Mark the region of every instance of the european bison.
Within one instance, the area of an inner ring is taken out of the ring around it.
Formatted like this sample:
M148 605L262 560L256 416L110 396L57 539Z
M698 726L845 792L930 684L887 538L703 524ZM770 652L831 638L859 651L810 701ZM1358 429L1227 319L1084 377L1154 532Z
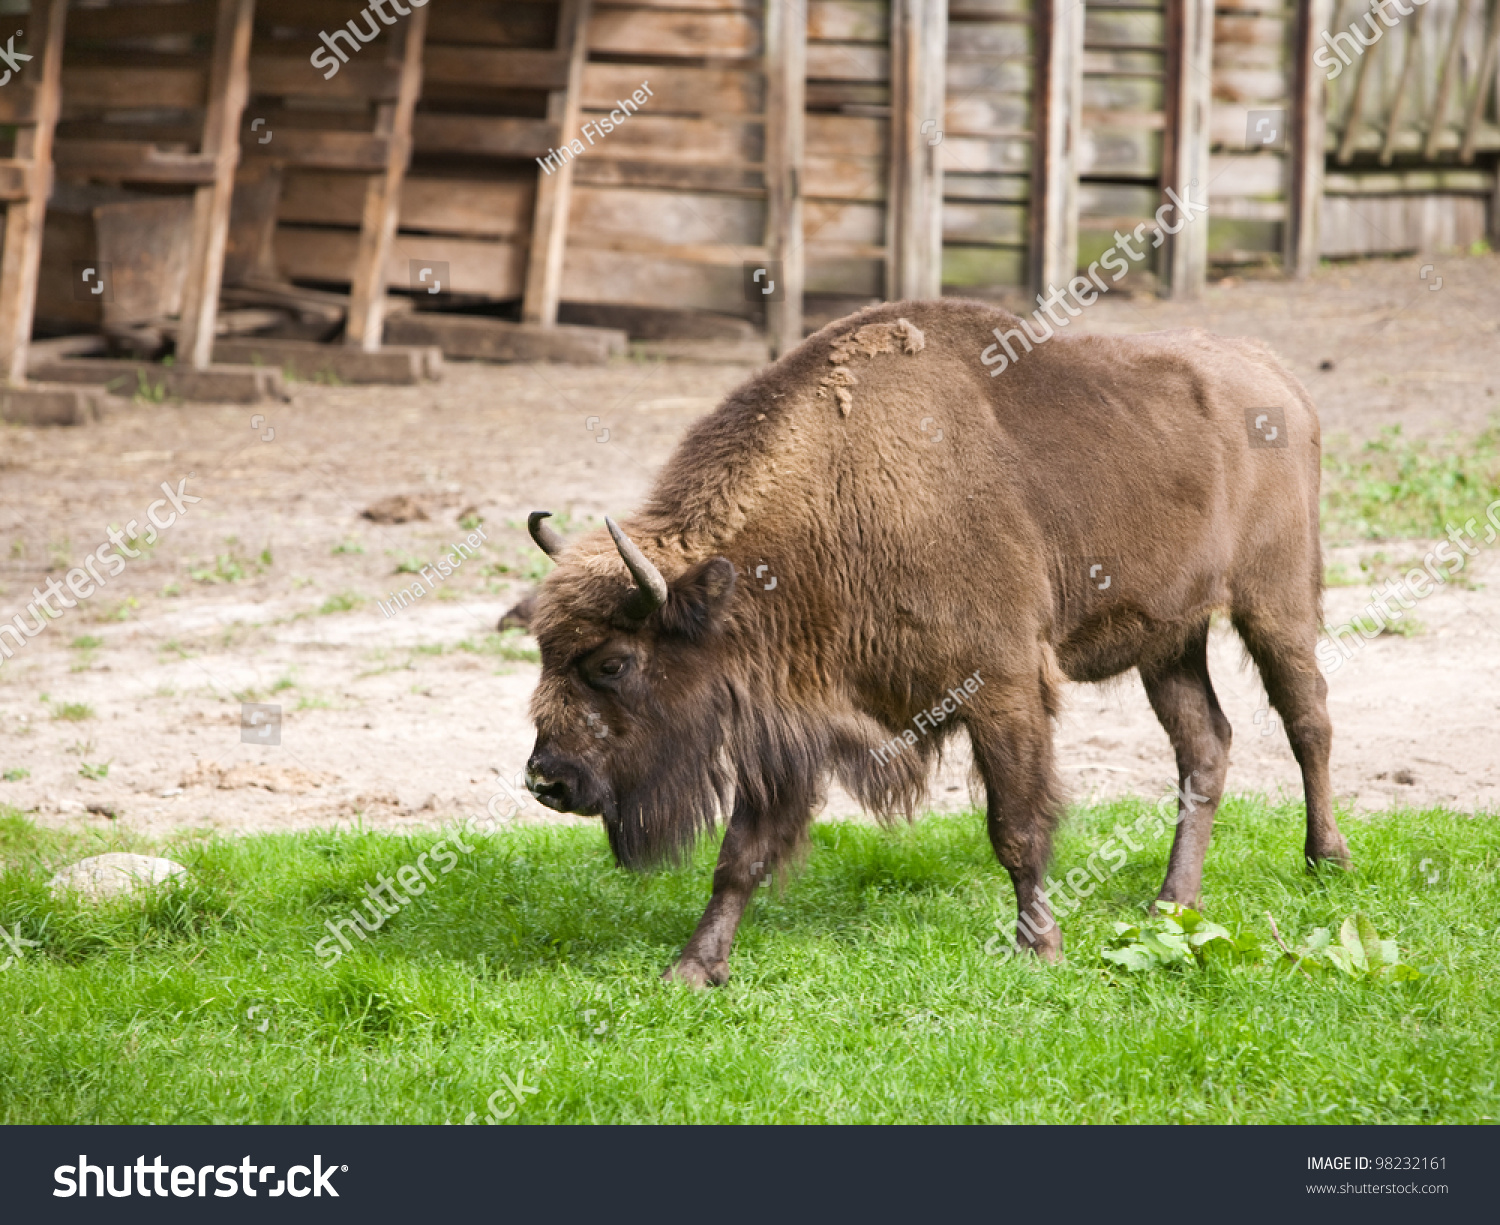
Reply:
M555 810L602 816L618 863L639 867L677 854L722 811L729 815L706 912L669 976L697 985L725 982L732 937L757 884L798 847L830 775L876 814L914 813L942 742L963 725L987 799L989 838L1030 921L1018 926L1018 943L1053 961L1062 944L1042 886L1058 807L1049 723L1059 710L1060 677L1099 682L1135 667L1175 748L1184 801L1160 899L1195 905L1232 736L1206 671L1210 615L1225 610L1255 661L1302 769L1307 811L1306 860L1349 860L1331 808L1326 684L1315 665L1322 573L1318 531L1319 425L1308 394L1263 345L1186 330L1127 337L1059 336L1033 347L1016 317L980 303L950 300L880 305L825 328L743 386L684 436L641 513L567 545L540 512L531 516L531 536L558 564L537 593L532 619L543 670L531 707L538 733L526 776L533 795Z

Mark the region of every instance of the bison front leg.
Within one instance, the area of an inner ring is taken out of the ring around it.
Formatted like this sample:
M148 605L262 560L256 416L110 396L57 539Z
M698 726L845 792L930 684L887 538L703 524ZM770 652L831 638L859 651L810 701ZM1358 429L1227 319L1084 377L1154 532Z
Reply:
M737 808L729 821L714 874L711 899L693 934L676 963L662 974L664 980L684 982L696 987L725 984L729 976L727 959L740 921L757 887L762 884L805 829L807 816L792 822L790 828L776 828L773 821L757 819Z
M975 711L967 720L976 763L986 787L989 836L994 852L1011 877L1018 907L1017 945L1051 962L1059 959L1062 941L1044 887L1057 817L1056 787L1053 775L1051 725L1042 692L1013 695L1005 702L993 697L989 712Z

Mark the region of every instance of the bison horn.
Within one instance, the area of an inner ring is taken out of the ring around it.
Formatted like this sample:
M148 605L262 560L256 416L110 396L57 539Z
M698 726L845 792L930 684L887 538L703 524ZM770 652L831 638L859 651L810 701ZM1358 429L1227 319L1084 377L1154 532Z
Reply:
M605 523L627 568L638 586L640 597L632 612L643 618L664 605L668 594L667 584L660 572L611 518L606 517Z
M566 540L550 525L543 521L551 517L551 512L531 512L528 518L528 530L533 540L543 552L555 560L566 549Z

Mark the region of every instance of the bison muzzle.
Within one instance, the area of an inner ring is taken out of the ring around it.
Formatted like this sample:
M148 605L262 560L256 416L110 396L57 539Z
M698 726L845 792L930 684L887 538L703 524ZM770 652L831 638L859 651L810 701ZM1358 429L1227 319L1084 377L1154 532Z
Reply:
M1211 615L1223 611L1249 650L1301 767L1306 805L1305 861L1349 862L1331 807L1327 686L1315 663L1322 585L1318 506L1321 437L1308 394L1262 345L1189 330L1123 337L1057 335L992 379L979 355L1020 320L984 304L951 300L880 305L827 327L747 383L686 433L639 514L569 544L537 513L530 533L556 563L530 610L543 668L531 708L537 730L527 785L550 808L602 817L617 862L634 868L676 857L722 814L727 821L706 913L668 976L699 985L725 982L732 938L755 887L798 850L831 777L882 818L916 813L943 743L962 726L986 800L989 841L1015 886L1018 945L1055 960L1062 943L1043 887L1059 805L1051 738L1063 677L1094 683L1135 668L1175 750L1182 802L1161 900L1198 905L1205 854L1228 763L1231 730L1208 678L1206 650Z

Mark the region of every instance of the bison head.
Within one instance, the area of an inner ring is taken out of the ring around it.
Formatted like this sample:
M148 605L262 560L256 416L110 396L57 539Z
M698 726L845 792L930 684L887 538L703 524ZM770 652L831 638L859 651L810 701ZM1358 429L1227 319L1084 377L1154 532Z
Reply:
M670 582L613 520L605 519L612 543L599 534L569 547L540 512L530 515L529 528L535 543L559 563L538 592L532 626L541 650L542 675L530 707L538 735L526 769L527 787L540 802L556 811L602 816L618 862L634 867L677 856L702 827L711 826L731 789L721 750L733 692L725 682L721 657L736 574L733 564L721 555L691 564Z

